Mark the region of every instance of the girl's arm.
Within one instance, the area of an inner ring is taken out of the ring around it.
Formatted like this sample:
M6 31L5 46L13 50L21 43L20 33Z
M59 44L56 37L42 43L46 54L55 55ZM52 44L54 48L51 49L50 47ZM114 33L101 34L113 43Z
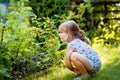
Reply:
M70 69L72 72L74 69L74 68L71 63L71 59L70 58L73 51L74 51L73 48L72 48L68 46L67 49L66 58L65 56L65 61L66 67Z

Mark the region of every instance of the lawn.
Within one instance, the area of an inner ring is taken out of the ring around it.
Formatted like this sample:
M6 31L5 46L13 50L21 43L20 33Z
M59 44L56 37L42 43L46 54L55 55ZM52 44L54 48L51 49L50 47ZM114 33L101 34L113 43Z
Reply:
M93 47L99 54L102 60L102 66L100 71L96 74L90 78L88 79L84 79L87 80L120 80L120 46L118 47L99 47L99 45L93 45ZM30 76L23 79L24 80L73 80L74 76L75 78L76 76L73 72L69 71L66 67L63 66L61 67L55 66L57 67L53 67L47 70L31 75Z

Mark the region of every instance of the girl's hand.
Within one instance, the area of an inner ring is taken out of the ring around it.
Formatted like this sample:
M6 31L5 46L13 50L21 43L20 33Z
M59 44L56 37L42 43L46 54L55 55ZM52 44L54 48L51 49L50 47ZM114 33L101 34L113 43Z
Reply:
M74 50L70 47L67 47L67 51L66 55L65 60L66 67L72 71L74 70L74 68L71 63L71 55L73 51Z
M73 72L77 73L75 74L80 74L79 70L76 68L74 68Z

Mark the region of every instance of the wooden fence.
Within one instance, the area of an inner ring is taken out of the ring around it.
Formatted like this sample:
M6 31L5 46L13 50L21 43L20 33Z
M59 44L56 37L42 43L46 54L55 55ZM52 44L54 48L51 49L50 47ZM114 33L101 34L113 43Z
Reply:
M103 14L105 16L102 20L104 23L107 23L107 21L112 20L120 20L120 15L116 17L116 12L118 14L120 14L120 1L106 1L108 2L104 1L100 1L102 2L93 2L89 3L95 8L97 7L97 8L102 6L103 7L101 11L101 8L100 10L96 9L93 10L92 15L92 16L87 17L89 16L85 16L88 22L89 20L91 23L91 28L95 27L94 28L102 21L100 20L102 19L100 19L96 21L94 20L94 16L98 14ZM70 0L70 4L74 2L74 3L78 5L82 3L84 3L84 1L82 0ZM107 15L111 14L111 13L115 15L115 16L110 17L106 17ZM116 9L113 10L109 9L108 6L112 6ZM89 14L87 12L86 11L85 15Z
M110 13L111 12L115 13L118 12L120 13L120 6L119 7L118 9L114 10L110 10L106 7L109 5L110 7L110 5L114 5L114 7L118 7L116 6L117 4L120 5L120 4L120 1L110 1L108 2L94 2L90 3L95 7L96 6L104 6L104 10L97 10L93 12L94 14L99 13L104 13L106 15ZM119 18L112 18L110 19L120 20L120 16ZM109 18L108 20L110 20Z

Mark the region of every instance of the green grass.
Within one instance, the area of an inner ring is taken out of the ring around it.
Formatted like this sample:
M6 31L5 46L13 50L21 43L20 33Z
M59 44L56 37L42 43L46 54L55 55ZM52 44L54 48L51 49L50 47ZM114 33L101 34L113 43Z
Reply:
M86 80L120 80L120 46L118 47L108 47L110 48L104 47L100 47L97 45L92 46L96 49L99 54L102 60L102 66L100 71L90 78L88 79L83 79ZM75 78L76 76L73 72L69 71L66 67L60 67L56 66L58 67L54 67L48 70L43 71L29 76L30 77L26 77L25 79L22 80L73 80L74 76Z

